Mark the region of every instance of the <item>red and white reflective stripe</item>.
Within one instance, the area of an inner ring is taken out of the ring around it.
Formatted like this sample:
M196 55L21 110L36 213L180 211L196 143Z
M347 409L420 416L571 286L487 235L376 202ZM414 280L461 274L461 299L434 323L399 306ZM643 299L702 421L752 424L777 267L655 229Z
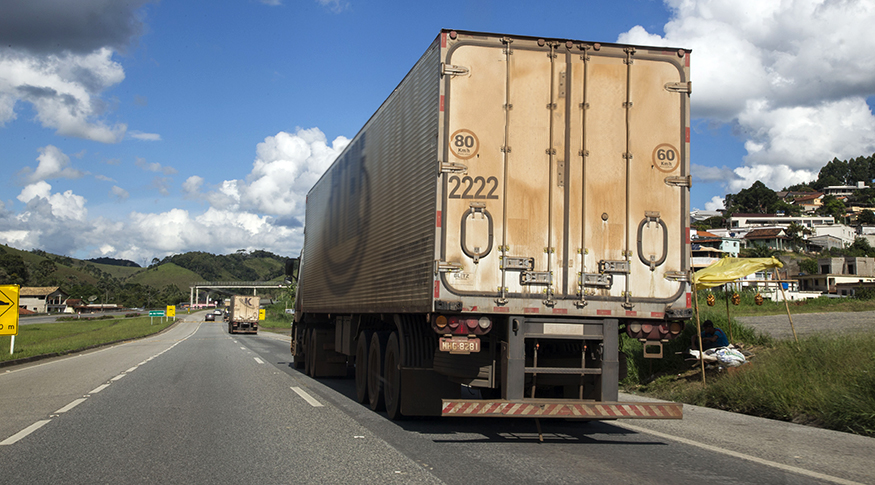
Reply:
M442 416L477 416L530 417L585 417L597 419L618 419L622 418L637 419L681 419L683 414L682 409L682 404L676 403L542 403L512 401L454 400L443 400Z

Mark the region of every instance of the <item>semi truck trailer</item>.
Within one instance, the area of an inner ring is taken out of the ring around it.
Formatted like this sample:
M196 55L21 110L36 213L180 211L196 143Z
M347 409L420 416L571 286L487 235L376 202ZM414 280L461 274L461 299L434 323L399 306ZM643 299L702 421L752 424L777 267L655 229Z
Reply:
M230 310L228 316L228 330L230 334L239 333L257 333L258 328L260 299L257 296L235 295L230 299Z
M394 419L404 415L577 417L587 419L682 418L680 403L618 403L618 383L625 360L618 350L620 333L643 342L645 357L661 358L663 344L679 335L691 317L689 216L690 50L444 30L308 193L303 248L290 273L297 288L291 348L295 364L312 376L345 376L353 364L357 399Z

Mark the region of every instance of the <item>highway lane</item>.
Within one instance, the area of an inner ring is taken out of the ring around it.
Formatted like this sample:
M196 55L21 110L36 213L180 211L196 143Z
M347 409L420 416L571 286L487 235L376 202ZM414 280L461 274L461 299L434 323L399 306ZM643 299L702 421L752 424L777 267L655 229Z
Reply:
M0 373L0 440L6 440L35 423L46 423L13 443L0 446L3 483L90 482L206 482L257 483L321 482L472 483L699 483L715 480L741 483L874 483L875 475L833 468L827 448L808 475L803 462L780 467L785 443L767 442L772 436L762 434L758 444L742 448L752 456L774 449L757 462L734 450L730 439L716 440L708 436L715 420L728 420L718 415L677 422L634 421L589 423L543 420L545 443L538 443L534 423L528 420L463 418L392 421L354 402L354 386L350 379L310 379L291 366L287 337L268 334L229 336L223 322L201 322L197 313L190 320L158 336L79 356ZM840 448L852 464L856 458L872 456L866 447L858 450ZM725 427L742 429L749 435L751 426L729 419Z

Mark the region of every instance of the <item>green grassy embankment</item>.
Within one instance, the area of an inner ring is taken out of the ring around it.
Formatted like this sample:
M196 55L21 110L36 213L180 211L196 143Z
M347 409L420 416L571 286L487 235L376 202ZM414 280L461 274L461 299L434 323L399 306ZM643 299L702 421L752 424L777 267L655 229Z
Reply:
M15 338L14 354L9 353L11 336L0 337L0 362L16 360L46 355L60 355L121 341L139 338L160 332L171 325L172 321L161 322L161 319L154 319L154 325L150 325L150 317L137 317L133 318L120 318L101 320L87 320L65 321L52 323L23 325L19 327L19 335Z
M293 315L285 313L286 306L282 302L266 307L266 319L259 324L260 329L263 330L290 335L291 325L294 319Z
M769 418L794 422L875 437L875 331L841 335L817 335L801 338L798 344L791 340L778 340L756 333L736 320L735 316L785 313L784 304L767 303L760 307L753 304L753 295L745 295L740 306L731 305L733 341L752 354L747 365L725 371L716 366L707 369L704 386L698 361L685 361L680 353L689 346L691 336L695 335L695 320L682 335L665 346L663 360L643 359L640 342L622 336L621 349L628 355L629 375L622 383L624 390L663 399ZM791 313L801 313L801 308L818 312L875 310L873 302L844 299L818 299L802 305L791 305ZM708 307L702 294L700 304L701 320L710 319L729 335L725 303L718 298L715 307Z

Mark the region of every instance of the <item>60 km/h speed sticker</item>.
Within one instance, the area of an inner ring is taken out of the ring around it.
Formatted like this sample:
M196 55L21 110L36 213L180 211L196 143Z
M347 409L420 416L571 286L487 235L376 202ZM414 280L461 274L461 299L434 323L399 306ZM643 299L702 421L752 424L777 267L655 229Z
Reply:
M669 144L660 144L654 149L652 157L653 165L654 167L663 172L672 172L679 166L680 160L680 154L676 148Z
M451 151L456 158L467 160L476 156L479 151L479 140L475 134L471 131L466 129L461 129L454 132L450 138L449 146Z

